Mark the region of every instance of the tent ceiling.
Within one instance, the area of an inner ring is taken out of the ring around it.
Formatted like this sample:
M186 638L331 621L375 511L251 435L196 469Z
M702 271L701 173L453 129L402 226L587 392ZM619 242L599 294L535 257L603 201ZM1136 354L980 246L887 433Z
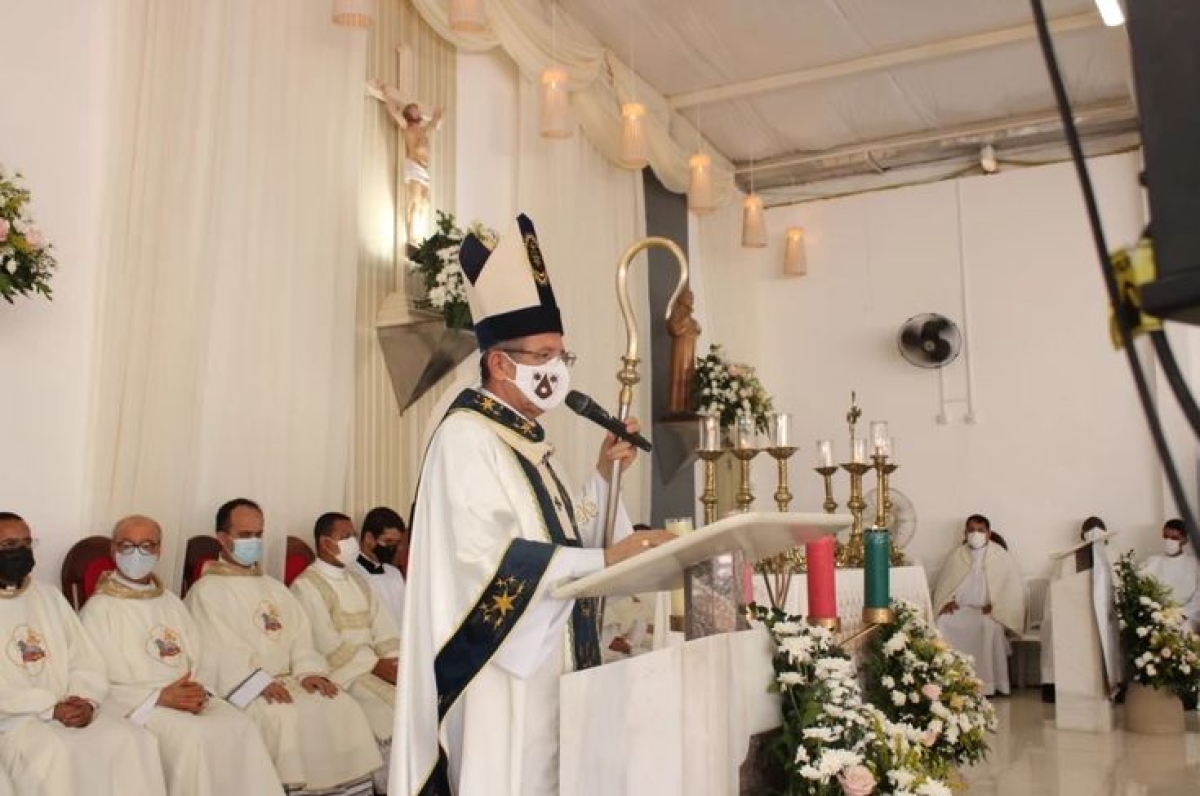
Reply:
M897 170L951 166L959 170L978 163L981 145L992 142L1002 163L1007 159L1048 160L1063 156L1050 86L1032 26L1029 4L1021 0L590 0L561 0L561 5L690 120L720 153L738 165L740 183L749 188L752 161L754 185L776 203L818 194L813 184L854 177L864 188L895 183ZM1055 41L1071 97L1092 152L1133 146L1137 139L1125 30L1104 28L1091 0L1047 0L1046 7L1056 27Z

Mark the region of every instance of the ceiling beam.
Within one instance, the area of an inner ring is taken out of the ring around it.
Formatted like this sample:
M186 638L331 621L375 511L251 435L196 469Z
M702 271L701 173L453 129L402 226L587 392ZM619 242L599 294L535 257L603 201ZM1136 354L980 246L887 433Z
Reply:
M1031 135L1040 132L1061 129L1061 122L1056 108L1020 116L997 119L935 130L923 131L882 139L878 139L815 152L793 154L754 162L752 166L747 163L735 164L736 175L760 175L780 170L846 160L867 155L884 156L890 152L926 145L941 144L949 146L980 145L984 143L1000 143L1008 138ZM1073 116L1078 124L1096 124L1137 120L1136 108L1128 99L1122 99L1073 107Z
M1036 39L1037 33L1034 24L1026 24L871 55L845 61L812 67L791 72L673 95L667 98L669 106L675 110L755 95L797 86L875 71ZM1051 20L1050 31L1057 33L1098 27L1103 23L1097 13L1090 11Z

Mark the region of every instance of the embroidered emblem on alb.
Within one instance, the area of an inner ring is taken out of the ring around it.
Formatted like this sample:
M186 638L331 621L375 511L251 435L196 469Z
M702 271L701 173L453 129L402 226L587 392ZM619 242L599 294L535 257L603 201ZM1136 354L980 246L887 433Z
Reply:
M598 516L599 512L599 505L594 501L587 498L580 498L575 501L574 505L576 518L577 523L581 525L589 522Z
M6 649L7 654L10 660L26 669L32 675L37 675L41 673L49 654L44 637L35 630L23 624L17 626L13 631Z
M169 666L180 666L185 662L179 633L173 629L162 625L157 625L150 630L150 635L147 645L147 651L152 657Z
M263 633L272 639L278 638L283 629L283 625L277 607L269 601L261 601L256 610L256 623Z

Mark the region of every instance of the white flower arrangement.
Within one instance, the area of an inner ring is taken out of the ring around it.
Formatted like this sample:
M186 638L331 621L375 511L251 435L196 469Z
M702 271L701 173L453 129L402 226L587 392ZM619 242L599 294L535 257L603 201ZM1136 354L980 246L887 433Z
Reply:
M1195 674L1200 668L1200 638L1189 629L1180 607L1171 601L1168 587L1153 577L1139 572L1131 551L1120 558L1116 566L1117 583L1115 597L1122 651L1134 682L1175 693L1183 698L1200 692L1200 678Z
M26 206L32 196L22 183L20 173L9 176L0 166L0 297L11 304L16 296L28 296L36 293L50 299L52 293L49 280L57 264L45 235L29 214Z
M410 256L410 268L422 277L426 294L415 302L418 307L436 310L442 314L448 328L468 329L473 326L467 296L466 279L459 261L459 251L464 235L451 214L437 211L437 230L421 243ZM467 227L467 232L474 235L489 248L494 248L497 241L497 234L477 221Z
M728 363L725 359L720 345L710 345L708 355L697 358L692 388L694 401L698 414L719 417L722 426L733 426L738 416L752 417L759 431L767 432L767 418L773 409L772 399L763 387L752 367L744 364Z
M866 699L855 664L837 644L830 630L802 622L779 610L750 605L750 618L767 626L775 644L773 689L782 696L783 725L774 750L782 768L786 796L867 796L874 794L901 796L949 796L950 790L940 772L947 767L928 741L929 728L891 719L886 709L875 700ZM909 692L897 690L906 705L910 700ZM867 657L881 655L880 649L870 648Z

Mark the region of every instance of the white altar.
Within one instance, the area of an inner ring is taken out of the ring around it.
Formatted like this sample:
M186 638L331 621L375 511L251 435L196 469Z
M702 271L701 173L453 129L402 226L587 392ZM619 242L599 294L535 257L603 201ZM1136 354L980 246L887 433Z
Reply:
M933 622L930 592L926 572L921 565L890 568L890 588L892 599L905 601L917 606L926 620ZM842 621L842 630L852 632L861 626L861 615L864 602L864 571L860 569L836 569L836 589L837 609ZM791 578L782 608L790 614L802 616L807 614L807 577L803 574L794 574ZM756 574L754 578L754 600L761 605L770 606L770 601L767 588L762 575Z
M781 725L779 695L767 691L772 675L772 641L764 628L711 636L561 678L560 796L727 796L738 792L738 770L747 754L751 736Z

